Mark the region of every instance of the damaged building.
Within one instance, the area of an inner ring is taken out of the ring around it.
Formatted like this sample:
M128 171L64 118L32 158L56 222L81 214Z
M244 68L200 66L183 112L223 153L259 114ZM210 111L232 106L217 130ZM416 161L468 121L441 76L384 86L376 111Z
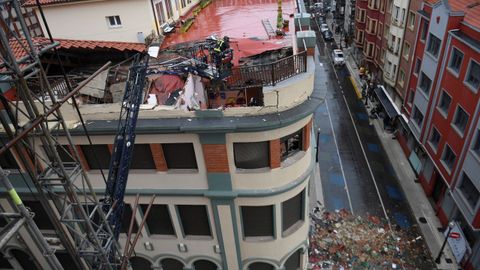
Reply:
M61 75L61 68L48 51L42 53L42 61L53 89L79 88L76 98L91 139L86 136L73 106L66 104L60 108L76 145L82 167L86 170L94 189L101 194L105 189L104 175L108 169L130 65L136 52L143 53L147 70L140 109L136 127L136 138L125 198L126 208L119 241L121 245L126 245L129 222L133 220L133 234L141 234L130 262L133 269L306 269L308 262L308 220L309 182L313 176L315 161L315 136L312 129L312 117L319 101L314 98L315 48L315 34L309 30L309 18L299 11L301 2L283 1L283 12L286 25L281 36L270 36L264 20L276 22L278 1L260 1L254 5L248 1L215 0L197 14L194 25L186 32L182 32L177 24L175 33L163 34L159 42L150 44L151 50L142 43L115 41L74 40L62 37L46 43L60 51L69 86ZM22 241L14 241L2 250L3 262L15 267L21 265L22 257L29 256L38 270L46 268L45 258L27 249ZM14 150L0 165L11 170L13 178L20 182L24 170L14 162L20 159ZM48 224L40 230L54 239L56 235L49 225L47 215L36 215L38 222ZM143 228L137 231L152 194L156 197ZM25 188L19 190L25 201L35 203L35 197ZM228 43L220 59L214 56L221 40ZM62 1L71 3L57 7L61 9L80 7L84 2ZM246 15L255 17L247 27L233 21L241 22ZM10 209L8 201L1 197L0 208ZM62 159L69 160L71 149L60 154ZM133 210L136 194L140 194L139 207ZM45 154L39 141L36 151L40 156ZM59 145L67 144L67 138L59 136ZM92 5L115 1L86 1ZM154 2L163 9L168 8L166 2ZM62 262L66 266L70 259L63 253ZM222 10L233 7L234 11L225 15ZM50 10L54 15L55 4L46 4ZM62 254L63 246L57 245L57 254ZM157 9L154 15L158 19L162 12ZM15 93L11 92L11 102L15 101ZM214 23L220 20L227 20L226 24ZM186 17L194 8L183 12ZM175 11L173 17L182 12Z

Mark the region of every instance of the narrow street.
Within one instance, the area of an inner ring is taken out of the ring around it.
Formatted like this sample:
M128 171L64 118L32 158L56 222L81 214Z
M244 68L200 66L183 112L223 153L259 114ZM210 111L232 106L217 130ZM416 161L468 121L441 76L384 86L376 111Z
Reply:
M328 86L325 101L315 113L315 124L319 130L318 139L318 156L325 207L326 211L333 211L339 209L347 209L355 215L365 216L371 215L387 219L393 225L397 225L403 228L410 228L415 222L411 214L409 206L398 183L395 173L384 151L372 124L362 99L359 98L350 78L350 74L346 66L333 67L330 53L334 44L324 42L316 22L312 19L312 27L316 30L318 47L320 52L319 60L328 75L324 78Z

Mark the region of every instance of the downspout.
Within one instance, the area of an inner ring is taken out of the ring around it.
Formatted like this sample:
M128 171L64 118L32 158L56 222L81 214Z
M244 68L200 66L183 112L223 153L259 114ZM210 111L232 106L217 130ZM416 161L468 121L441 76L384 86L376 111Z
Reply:
M159 37L161 36L158 24L158 20L156 15L154 6L153 1L155 0L151 0L150 2L152 10L154 17L156 30L157 32L157 36Z

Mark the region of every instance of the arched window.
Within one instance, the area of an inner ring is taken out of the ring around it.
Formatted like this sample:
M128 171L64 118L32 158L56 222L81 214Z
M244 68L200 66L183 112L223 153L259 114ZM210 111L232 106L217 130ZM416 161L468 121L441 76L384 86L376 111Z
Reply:
M195 270L217 270L218 268L216 264L210 261L206 260L199 260L193 263L193 265Z
M299 249L293 253L286 261L284 266L285 270L296 270L300 269L300 263L301 253L301 249Z
M177 260L168 258L160 261L160 263L162 267L163 270L183 270L184 266L183 263Z
M248 266L248 270L274 270L274 266L270 264L261 262L257 262L253 263Z
M40 268L37 268L36 264L31 256L25 252L21 250L15 249L13 249L10 251L12 255L21 266L23 269L24 270L37 270Z
M133 270L150 270L152 265L151 266L151 262L146 259L139 257L133 257L129 259Z

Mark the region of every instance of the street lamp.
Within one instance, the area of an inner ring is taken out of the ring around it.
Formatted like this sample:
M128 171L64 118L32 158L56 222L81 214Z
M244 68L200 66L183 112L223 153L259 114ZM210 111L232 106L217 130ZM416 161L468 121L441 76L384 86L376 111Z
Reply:
M441 260L441 256L442 254L448 239L450 235L451 230L452 230L455 225L455 224L452 220L448 225L448 229L447 234L439 252L438 256L436 257L435 262L436 264L440 264Z

